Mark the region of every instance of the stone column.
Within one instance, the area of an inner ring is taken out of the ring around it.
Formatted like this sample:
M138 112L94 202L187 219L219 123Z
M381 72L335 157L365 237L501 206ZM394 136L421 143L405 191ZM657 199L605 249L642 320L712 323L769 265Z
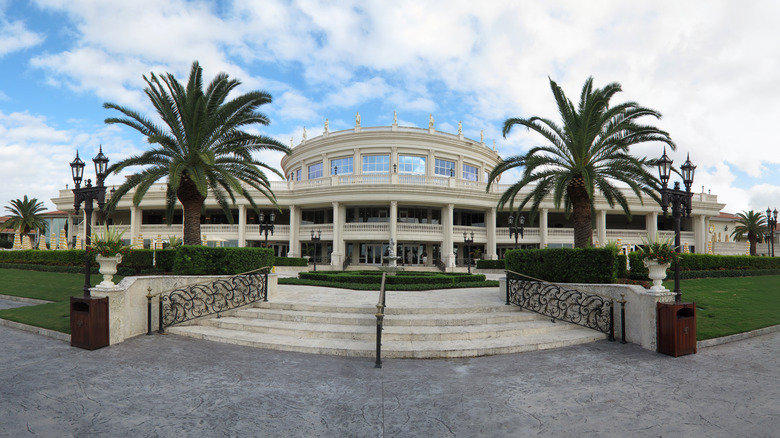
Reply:
M548 215L549 209L544 208L539 210L539 227L540 248L545 248L548 243Z
M696 215L693 225L694 225L694 243L696 252L701 254L706 253L707 230L706 217L705 215Z
M342 226L343 216L339 202L332 202L333 214L333 243L332 241L333 250L331 257L331 265L335 270L340 270L343 264L344 254L344 243L342 238L342 234L343 224Z
M142 214L141 209L137 206L131 204L130 211L130 235L131 245L135 244L137 238L140 234L142 218Z
M245 235L246 227L246 206L242 204L238 206L238 247L246 247L246 239Z
M71 246L73 235L73 217L71 213L69 211L67 221L67 244ZM64 248L69 250L69 247Z
M398 205L397 201L393 200L390 205L389 240L392 240L396 245L398 244L397 237L397 223L398 209Z
M646 215L646 231L649 239L657 239L658 228L657 224L658 212L651 212Z
M288 257L300 257L299 230L299 207L290 205L290 231L289 244Z
M606 219L606 210L597 210L596 213L596 220L597 238L599 242L599 246L602 247L607 244Z
M444 239L441 250L443 261L448 270L455 267L455 257L453 252L454 238L453 224L454 220L454 204L448 204L442 213L442 222L444 235Z
M486 249L484 257L487 259L493 260L497 259L496 236L496 208L494 207L487 210L485 214L486 218Z

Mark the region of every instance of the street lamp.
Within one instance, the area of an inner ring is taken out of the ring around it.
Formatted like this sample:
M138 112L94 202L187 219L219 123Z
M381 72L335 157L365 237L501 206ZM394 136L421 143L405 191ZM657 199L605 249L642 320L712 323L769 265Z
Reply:
M778 213L777 209L773 209L775 210L771 212L769 207L766 212L767 221L769 232L769 236L771 245L771 257L774 257L774 231L776 227L777 223L777 219Z
M680 241L681 231L680 226L681 218L684 212L686 217L690 217L692 208L691 203L693 194L691 191L696 166L689 160L689 153L686 161L680 168L682 178L685 186L685 191L681 190L679 181L676 181L673 189L668 189L668 184L671 172L673 161L668 157L664 147L664 154L657 162L660 178L662 186L660 190L661 198L660 206L665 214L671 204L675 230L675 247L678 254L681 252L681 245ZM675 284L674 289L676 302L681 302L680 279L680 271L679 260L675 264Z
M509 217L509 226L510 240L514 235L515 243L514 249L518 249L518 235L521 239L524 234L524 225L525 219L522 213L519 217L518 224L514 224L514 218L511 214Z
M771 253L771 248L770 233L768 232L762 236L767 244L767 248L768 254L769 256Z
M471 247L474 242L474 234L472 231L470 235L470 240L467 236L467 232L463 232L464 242L467 248L468 268L468 273L471 274Z
M259 225L260 234L264 233L265 237L265 247L268 248L268 233L274 234L274 229L275 213L271 212L266 220L265 214L262 212L260 212L259 217L260 224Z
M314 270L316 273L317 267L317 245L319 241L320 243L321 237L321 230L318 230L316 236L314 230L311 230L311 240L313 243L314 249L312 258L314 265Z
M74 195L74 208L77 215L82 202L84 202L84 211L86 215L85 222L85 246L88 247L91 243L91 221L93 210L93 200L98 202L98 210L102 210L105 203L106 188L104 182L107 172L108 159L102 152L102 145L98 154L93 160L95 167L97 181L95 186L93 186L91 180L87 179L85 186L81 188L85 163L78 157L78 150L75 160L70 163L73 180L76 188L72 189ZM84 297L91 297L90 293L91 281L90 282L91 258L89 252L85 252L85 283L83 289L84 293Z

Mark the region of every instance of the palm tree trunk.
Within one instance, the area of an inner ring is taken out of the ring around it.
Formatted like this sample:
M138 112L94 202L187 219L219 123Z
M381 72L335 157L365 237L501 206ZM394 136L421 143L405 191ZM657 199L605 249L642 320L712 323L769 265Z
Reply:
M756 235L752 233L748 233L749 247L749 252L751 256L755 256L757 253L757 243L758 239L757 235Z
M592 246L592 233L591 203L587 192L584 187L584 181L580 178L576 178L571 182L567 188L567 192L573 207L574 237L574 248L586 248Z
M184 175L176 194L183 207L183 245L201 245L200 222L201 212L205 197L201 195L192 181L185 175Z

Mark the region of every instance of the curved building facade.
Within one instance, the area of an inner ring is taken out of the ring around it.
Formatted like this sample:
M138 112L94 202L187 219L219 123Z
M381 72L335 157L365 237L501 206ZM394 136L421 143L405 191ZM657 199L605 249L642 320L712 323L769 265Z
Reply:
M508 225L509 212L496 210L497 202L506 185L496 184L486 193L486 177L500 159L498 153L483 142L435 130L432 125L428 129L393 126L364 128L356 125L354 129L325 133L313 139L303 139L280 163L286 180L271 183L281 211L275 209L260 193L253 194L263 213L263 222L275 211L273 234L264 232L260 217L245 200L238 198L230 220L211 198L207 198L201 231L207 244L233 246L271 246L279 256L317 257L318 263L341 269L347 265L377 266L390 241L394 243L400 263L408 267L444 268L451 271L467 260L465 240L473 238L472 258L501 259L505 251L515 247L515 239L510 237ZM659 206L648 197L643 204L632 192L626 191L633 218L628 222L619 205L612 209L601 196L595 200L594 244L620 240L623 244L639 244L651 234L672 235L672 218L663 216ZM149 191L139 206L131 206L132 191L123 199L109 221L112 226L125 229L125 238L136 244L151 245L172 235L181 236L181 210L175 214L172 227L165 225L165 184L160 184ZM531 220L526 216L524 235L517 243L518 247L560 247L573 245L572 222L549 200L542 203L538 217ZM708 230L710 218L718 216L724 205L717 202L717 195L698 193L694 195L692 218L683 220L682 239L690 251L705 252L710 236ZM52 199L59 209L72 212L72 191L61 190L58 198ZM74 217L70 231L83 234L82 219Z

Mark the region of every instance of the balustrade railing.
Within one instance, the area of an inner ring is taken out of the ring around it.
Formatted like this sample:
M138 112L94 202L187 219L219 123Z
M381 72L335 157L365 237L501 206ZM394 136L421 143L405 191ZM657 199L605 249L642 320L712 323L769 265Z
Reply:
M250 304L259 301L268 301L268 275L270 268L266 267L257 270L213 281L185 286L159 293L147 295L148 305L148 322L151 331L151 304L153 296L158 296L159 322L159 331L163 334L164 328L209 315L215 314L219 317L220 313Z
M610 341L614 341L614 303L612 299L571 289L558 285L529 277L510 271L506 271L507 275L506 298L506 305L513 304L525 309L547 316L554 320L560 320L569 322L605 333Z

